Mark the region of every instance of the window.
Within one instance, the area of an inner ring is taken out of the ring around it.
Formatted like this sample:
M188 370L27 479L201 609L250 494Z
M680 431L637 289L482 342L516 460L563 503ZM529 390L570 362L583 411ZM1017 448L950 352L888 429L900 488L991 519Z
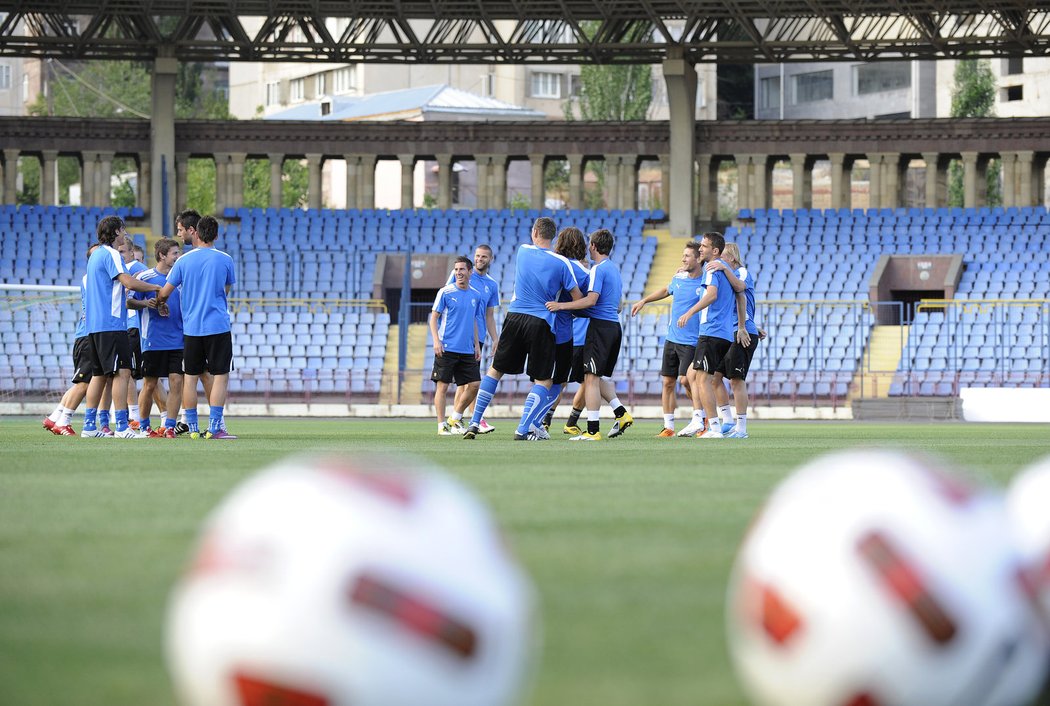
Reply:
M880 63L855 66L853 71L857 96L911 87L911 68L908 62L894 62L892 63Z
M315 75L315 92L318 97L326 95L327 91L327 75L324 73L320 73Z
M792 77L794 82L794 103L799 104L833 99L833 74L832 70L821 71L802 74L798 74Z
M1023 57L1012 57L1004 60L1004 68L1003 73L1006 75L1019 75L1024 73L1023 62Z
M9 90L11 87L11 69L10 65L4 64L0 64L0 90Z
M334 71L333 82L333 93L338 94L353 92L356 88L356 67L344 67Z
M301 78L290 80L290 102L300 102L304 100L305 96L305 79Z
M1023 101L1023 85L1016 85L1014 86L1008 86L1001 89L1001 101L1006 102Z
M533 72L530 77L530 96L536 98L549 98L556 99L561 97L561 75L557 73L543 72Z
M266 84L266 105L276 105L280 104L280 86L279 82L270 82Z
M569 95L574 98L578 98L580 95L582 84L581 79L579 74L570 74L568 78L569 82Z
M28 74L23 73L22 80L22 102L25 103L29 101L30 95L30 79Z
M781 99L781 85L780 76L760 79L759 94L759 106L763 109L771 110L780 108Z

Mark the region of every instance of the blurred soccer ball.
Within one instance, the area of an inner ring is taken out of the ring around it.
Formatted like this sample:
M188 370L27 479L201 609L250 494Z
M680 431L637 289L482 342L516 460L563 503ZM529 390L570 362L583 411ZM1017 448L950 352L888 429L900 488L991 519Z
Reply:
M238 486L206 522L193 565L175 588L169 606L166 641L168 663L179 698L186 706L444 706L494 706L516 702L522 691L532 657L533 592L526 576L508 553L486 508L459 482L409 461L299 458L282 462Z
M1021 553L1031 571L1044 617L1050 620L1050 456L1017 474L1010 484L1007 494L1007 507Z
M736 559L728 597L727 624L731 654L746 692L761 706L1019 706L1030 701L1043 681L1048 636L1034 611L1007 524L1003 496L963 480L912 456L875 450L833 454L808 463L779 486L755 522Z

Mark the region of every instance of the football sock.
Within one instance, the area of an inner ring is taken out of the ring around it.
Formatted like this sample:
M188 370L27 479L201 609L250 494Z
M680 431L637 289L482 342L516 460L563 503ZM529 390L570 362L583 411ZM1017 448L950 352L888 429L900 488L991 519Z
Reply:
M627 411L625 407L621 404L619 404L613 408L615 417L618 418L622 417Z
M523 407L523 411L517 429L517 434L525 434L529 432L531 423L536 412L542 409L542 404L546 399L547 389L540 384L535 384L527 396Z
M463 414L462 412L453 411L453 412L450 417L453 421L457 421L457 422L462 420Z
M160 416L160 426L162 427L166 427L167 425L167 414L166 412L162 412Z
M57 424L60 426L68 426L71 424L73 415L75 410L63 407L63 410L60 418Z
M98 423L100 427L110 427L110 411L107 409L103 409L98 411Z
M125 431L128 427L128 410L126 409L121 410L119 408L115 413L116 432Z
M600 432L600 421L599 410L587 410L587 432L592 435Z
M548 390L543 390L546 396L542 403L541 403L530 421L530 426L540 426L545 424L549 427L549 421L546 421L546 417L551 414L550 410L560 394L563 385L555 384Z
M199 432L198 419L198 414L197 409L187 409L185 412L185 418L190 432Z
M49 420L57 424L61 418L64 409L63 405L59 404L48 417Z
M210 406L209 431L213 433L217 432L223 428L222 423L224 410L224 406Z
M144 417L140 417L139 420L140 424L140 428L144 430L149 429L151 425L151 421L149 416Z
M718 407L719 416L723 424L733 424L733 418L730 406L729 404Z
M746 414L738 414L736 418L736 425L735 430L739 432L746 432Z
M475 406L470 425L479 425L484 415L485 411L490 403L498 386L499 380L486 374L482 380L475 403Z
M672 413L663 415L664 417L664 428L674 430L674 423L675 415Z
M179 419L183 422L181 423L186 423L186 412L185 408L181 408L179 412Z
M556 408L552 406L547 412L542 422L544 426L549 428L552 423Z
M135 405L129 405L128 408L129 418L134 419L139 418L139 414L140 412L139 407L136 403Z
M97 408L89 408L85 410L84 430L92 431L97 429L96 425L98 413Z
M570 415L566 423L566 426L577 426L581 415L583 413L583 409L580 409L573 407Z
M174 429L177 423L177 420L169 417L164 419L164 427L167 428Z

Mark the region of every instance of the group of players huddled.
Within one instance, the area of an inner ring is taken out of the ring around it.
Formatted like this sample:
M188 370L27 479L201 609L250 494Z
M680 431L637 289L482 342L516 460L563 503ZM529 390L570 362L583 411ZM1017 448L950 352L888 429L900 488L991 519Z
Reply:
M585 236L572 226L557 232L554 220L541 216L533 225L530 244L519 245L516 257L515 291L498 338L493 313L500 304L498 290L488 271L493 251L485 244L477 248L473 265L468 257L457 257L449 284L439 291L429 319L435 354L432 378L436 385L434 402L440 436L460 433L467 440L491 430L483 418L503 375L527 373L532 381L514 437L526 441L548 440L554 412L566 382L580 382L564 431L573 442L601 440L599 411L603 401L612 408L615 419L608 437L621 436L635 420L617 398L613 378L623 337L619 317L624 294L619 267L610 259L615 236L604 228ZM755 324L754 276L743 265L738 247L713 231L684 246L682 265L669 284L632 305L631 316L635 316L649 303L672 296L671 314L661 368L664 427L657 437L675 437L676 385L682 384L692 398L693 418L676 436L705 438L748 438L746 376L760 338L766 336ZM493 338L493 358L485 377L480 376L481 351L488 335ZM458 385L451 416L445 417L445 395L450 382ZM723 380L729 380L734 397L735 417ZM475 409L465 428L462 419L472 402ZM577 425L586 408L586 429Z
M52 414L43 421L44 428L59 436L77 436L70 423L77 407L86 399L85 421L80 436L87 438L171 438L187 433L191 438L234 439L225 427L224 408L233 352L227 294L236 280L232 257L214 247L218 232L217 219L187 209L176 218L176 234L181 240L162 238L155 243L155 267L147 268L136 255L142 253L127 233L122 218L107 215L97 225L97 242L88 251L87 272L81 282L81 316L77 325L73 350L74 374L71 385ZM202 381L211 408L208 427L200 429L197 413L197 379ZM152 427L150 413L155 400L162 419L159 427ZM110 429L110 399L114 409L114 429ZM134 380L144 381L136 400ZM160 378L168 378L167 394L158 382ZM183 245L193 249L183 254ZM184 421L177 419L181 408Z

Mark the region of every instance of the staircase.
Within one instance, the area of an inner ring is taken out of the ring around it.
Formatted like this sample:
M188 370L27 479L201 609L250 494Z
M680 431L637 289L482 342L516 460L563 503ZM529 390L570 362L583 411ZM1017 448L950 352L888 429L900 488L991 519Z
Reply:
M420 396L422 385L423 366L429 331L428 325L424 323L409 324L408 331L406 369L400 400L398 396L398 362L400 325L391 325L388 330L388 337L379 400L379 404L418 404L421 400Z
M868 344L851 386L851 398L888 398L890 386L893 380L908 339L909 326L878 325L873 328Z
M644 236L652 236L657 238L657 248L643 293L647 294L668 284L681 265L682 250L688 239L672 237L669 230L664 229L658 230L644 230Z

